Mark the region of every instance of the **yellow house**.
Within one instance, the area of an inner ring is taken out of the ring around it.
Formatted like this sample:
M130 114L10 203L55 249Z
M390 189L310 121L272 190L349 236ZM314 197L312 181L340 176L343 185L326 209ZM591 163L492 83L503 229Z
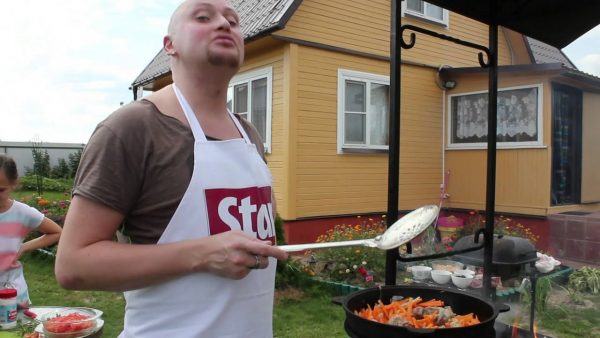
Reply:
M278 213L284 221L288 241L295 243L314 240L323 230L357 215L382 215L387 207L390 25L391 0L272 0L232 1L239 13L246 44L246 59L240 72L231 82L228 95L230 108L253 122L263 136L268 163L273 173ZM548 215L571 211L600 210L600 160L593 154L595 146L600 144L600 134L594 132L600 125L600 78L579 71L559 49L501 27L499 37L498 149L496 212L535 220L538 233L548 236ZM445 209L457 212L485 209L485 133L487 122L479 111L487 111L487 72L480 68L475 50L417 33L415 48L402 51L399 211L410 210L425 204L441 203ZM419 0L403 1L403 22L481 45L487 45L488 29L487 25ZM135 99L140 99L145 91L154 91L171 83L168 56L161 50L132 84Z

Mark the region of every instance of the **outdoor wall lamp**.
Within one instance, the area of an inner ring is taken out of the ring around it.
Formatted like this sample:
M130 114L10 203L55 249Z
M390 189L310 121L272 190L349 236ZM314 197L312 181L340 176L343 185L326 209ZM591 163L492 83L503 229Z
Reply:
M451 80L447 80L449 81L442 81L442 86L447 89L452 89L456 87L457 83L458 82Z

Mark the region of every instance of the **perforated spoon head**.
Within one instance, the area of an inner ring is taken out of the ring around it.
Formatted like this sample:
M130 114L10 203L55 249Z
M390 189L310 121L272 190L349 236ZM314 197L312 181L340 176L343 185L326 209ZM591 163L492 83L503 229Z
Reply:
M410 212L398 220L381 235L374 238L374 240L378 248L386 250L392 249L400 246L412 240L424 231L430 224L434 222L438 215L439 211L439 207L435 205L426 205Z

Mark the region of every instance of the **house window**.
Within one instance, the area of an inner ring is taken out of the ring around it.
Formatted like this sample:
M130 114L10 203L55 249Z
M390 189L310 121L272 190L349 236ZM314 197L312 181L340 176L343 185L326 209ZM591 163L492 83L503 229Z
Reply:
M552 164L551 199L551 206L574 204L579 204L581 200L581 174L582 152L582 109L583 95L581 90L570 86L554 83L552 87Z
M267 67L258 70L242 73L235 76L230 82L227 94L227 107L234 113L238 114L249 121L256 127L264 142L265 151L270 153L271 137L271 125L272 103L271 95L272 91L272 67Z
M338 74L338 153L354 150L387 150L389 143L388 131L389 111L389 77L379 75L339 69Z
M443 24L447 26L448 24L448 11L440 7L421 0L407 0L402 2L403 6L404 14L421 18Z
M543 101L543 85L531 85L499 89L497 95L497 148L528 148L543 147ZM453 94L448 97L449 114L448 125L448 149L474 149L487 147L488 113L488 91Z

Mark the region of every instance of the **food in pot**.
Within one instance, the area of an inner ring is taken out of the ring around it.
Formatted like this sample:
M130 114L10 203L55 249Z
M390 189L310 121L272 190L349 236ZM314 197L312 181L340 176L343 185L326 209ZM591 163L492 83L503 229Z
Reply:
M359 311L355 311L355 314L363 318L385 324L413 328L450 328L465 327L481 323L474 313L462 315L455 314L450 306L445 306L443 301L434 299L427 301L423 301L421 297L414 298L409 297L401 300L394 300L389 304L384 304L381 300L372 307L369 305Z
M455 271L463 269L464 265L463 263L458 262L450 260L436 260L431 262L431 265L434 270L443 270L451 272L455 272Z

